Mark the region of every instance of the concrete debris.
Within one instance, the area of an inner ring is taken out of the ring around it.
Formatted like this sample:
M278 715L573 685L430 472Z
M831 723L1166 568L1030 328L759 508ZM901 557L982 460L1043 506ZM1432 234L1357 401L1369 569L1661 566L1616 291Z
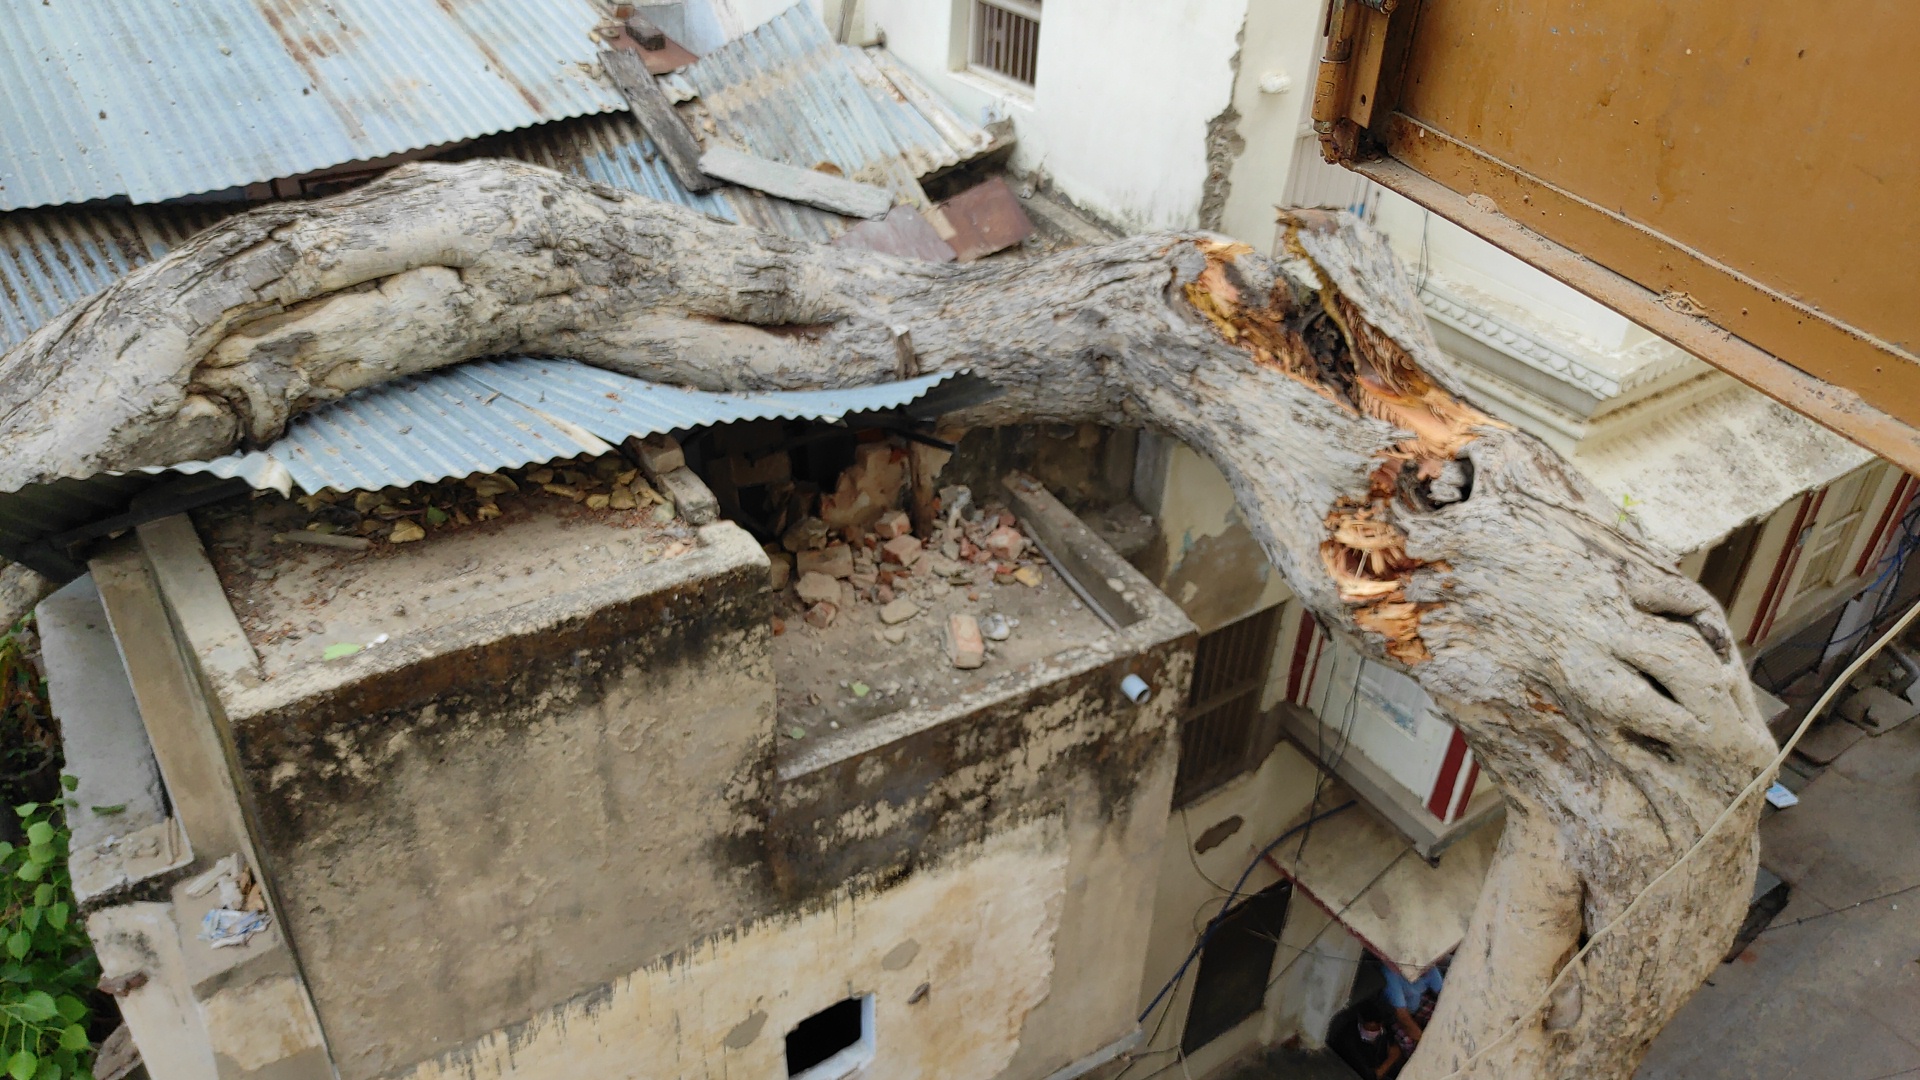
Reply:
M949 656L954 667L962 669L977 669L985 664L985 644L978 622L973 616L965 614L955 614L949 617L947 632L947 645Z
M718 517L718 502L714 495L691 469L682 467L660 474L657 480L664 494L672 500L681 518L693 525L705 525Z
M837 604L841 598L840 584L834 577L815 571L802 574L795 587L797 594L803 603L812 605L824 602Z
M810 625L818 629L825 629L831 626L838 614L839 608L836 603L829 601L822 601L813 604L806 612L805 621Z
M1025 538L1018 530L1009 526L1002 525L990 532L985 539L984 545L991 555L1003 562L1011 562L1019 558L1025 543Z
M1869 685L1850 696L1838 707L1841 718L1860 724L1876 735L1890 731L1920 714L1920 706L1879 685Z
M648 435L645 439L629 437L625 444L648 477L656 480L664 474L686 467L684 452L679 443L669 434Z
M1038 588L1042 582L1042 578L1038 570L1032 566L1022 566L1013 572L1013 579L1022 585L1032 588Z
M972 496L971 489L964 485L952 485L941 488L938 493L939 505L949 528L955 528L972 509Z
M891 540L908 534L911 530L911 520L903 510L893 509L883 513L875 523L873 532L883 540Z
M1004 641L1010 638L1012 631L1011 621L1003 614L997 612L990 613L980 620L981 632L986 639L993 641Z
M776 591L784 589L793 575L793 557L783 552L769 553L770 565L770 587Z
M879 615L882 622L891 625L902 623L919 614L921 609L911 598L900 597L885 605L880 610Z
M796 567L801 574L820 573L836 578L849 578L854 572L854 560L851 549L844 543L832 543L820 549L799 551L796 556Z
M881 631L881 638L888 643L897 645L905 641L907 630L902 626L893 626Z

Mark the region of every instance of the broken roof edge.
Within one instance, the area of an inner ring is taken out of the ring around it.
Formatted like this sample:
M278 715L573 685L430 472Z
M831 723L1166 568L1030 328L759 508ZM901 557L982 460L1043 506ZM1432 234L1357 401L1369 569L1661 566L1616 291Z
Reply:
M624 439L756 418L840 421L851 416L907 410L923 398L936 408L956 408L979 399L983 389L961 369L900 381L845 389L719 393L662 385L572 360L521 356L475 360L365 388L296 417L282 436L264 448L214 458L53 480L0 494L0 558L21 563L57 581L69 580L85 569L73 550L114 529L174 513L247 488L292 496L293 489L350 491L397 487L609 451ZM196 476L215 483L188 484Z
M353 491L434 481L586 454L605 454L625 439L744 420L785 419L836 421L851 415L904 408L963 371L945 371L897 382L848 389L719 393L660 384L563 358L512 357L482 359L360 390L296 418L282 437L262 450L207 461L181 463L159 471L204 472L244 479L255 488Z

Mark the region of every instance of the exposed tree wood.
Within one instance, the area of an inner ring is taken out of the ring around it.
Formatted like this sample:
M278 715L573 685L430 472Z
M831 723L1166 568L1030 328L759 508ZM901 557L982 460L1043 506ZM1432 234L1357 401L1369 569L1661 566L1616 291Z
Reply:
M706 192L720 185L700 169L701 148L693 135L658 85L640 55L621 49L610 49L600 52L602 67L628 101L634 116L665 158L676 179L690 192Z
M1507 799L1507 830L1447 994L1407 1077L1443 1077L1518 1022L1519 1031L1463 1070L1471 1078L1627 1078L1660 1028L1713 968L1740 921L1756 863L1755 802L1613 935L1603 939L1550 1004L1545 991L1584 933L1615 917L1767 763L1771 748L1722 613L1594 489L1540 442L1494 423L1462 400L1399 269L1377 236L1343 216L1300 214L1278 263L1206 235L1151 235L1019 263L931 264L759 235L670 206L512 162L404 166L374 185L317 204L271 206L223 223L67 313L0 360L0 487L217 454L278 435L293 414L362 386L480 355L517 351L569 356L641 377L716 390L851 386L895 377L901 327L923 372L966 366L1007 390L965 418L980 424L1042 419L1154 426L1219 464L1270 559L1323 624L1409 670L1452 716Z
M887 189L763 158L726 146L713 146L700 156L699 167L706 174L775 196L844 215L872 219L884 218L893 203L893 196Z

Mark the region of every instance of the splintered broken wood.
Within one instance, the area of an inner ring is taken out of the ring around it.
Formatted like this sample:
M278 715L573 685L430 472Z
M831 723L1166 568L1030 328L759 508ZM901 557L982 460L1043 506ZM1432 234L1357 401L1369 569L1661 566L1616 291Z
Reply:
M699 159L699 168L709 175L777 197L849 216L873 219L884 217L893 203L893 196L887 189L848 180L819 171L788 165L725 146L712 146Z
M1462 732L1507 803L1506 827L1446 993L1404 1077L1629 1079L1651 1039L1715 967L1742 920L1755 868L1758 799L1740 805L1724 829L1704 830L1773 755L1723 612L1550 448L1474 409L1427 332L1424 311L1383 239L1345 214L1290 212L1277 260L1206 234L1153 234L1031 259L940 265L762 235L688 210L510 161L404 165L371 185L323 201L271 205L225 221L42 327L0 362L0 489L213 456L276 438L295 414L358 388L487 354L562 355L656 381L718 391L862 386L898 377L904 349L919 372L967 370L1002 393L951 418L958 425L1065 422L1156 428L1218 465L1268 558L1323 627L1415 677ZM1578 945L1697 844L1684 873L1671 875L1547 993ZM0 621L10 622L49 583L0 567Z

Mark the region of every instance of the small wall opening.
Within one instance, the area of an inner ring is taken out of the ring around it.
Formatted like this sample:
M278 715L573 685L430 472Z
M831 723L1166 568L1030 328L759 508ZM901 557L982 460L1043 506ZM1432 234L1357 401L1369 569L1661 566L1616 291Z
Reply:
M839 1080L870 1061L874 1053L873 998L868 995L842 1000L801 1021L785 1037L787 1075L794 1080Z

